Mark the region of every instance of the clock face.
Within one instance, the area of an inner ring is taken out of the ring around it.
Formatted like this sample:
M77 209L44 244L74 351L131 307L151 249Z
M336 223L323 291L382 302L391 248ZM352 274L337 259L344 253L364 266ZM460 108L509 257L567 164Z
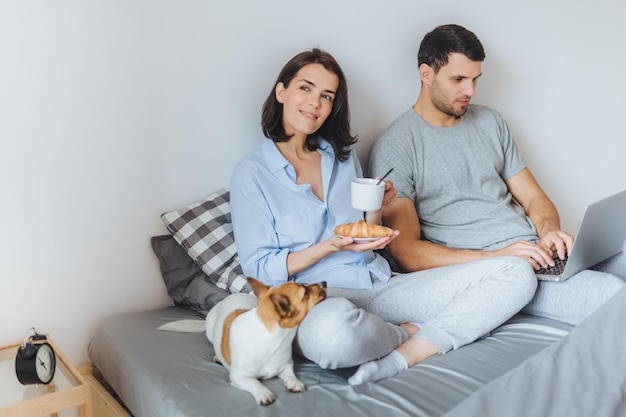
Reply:
M49 383L52 379L54 375L56 365L55 360L54 354L51 347L47 344L42 344L37 353L35 367L37 374L38 378L45 384Z

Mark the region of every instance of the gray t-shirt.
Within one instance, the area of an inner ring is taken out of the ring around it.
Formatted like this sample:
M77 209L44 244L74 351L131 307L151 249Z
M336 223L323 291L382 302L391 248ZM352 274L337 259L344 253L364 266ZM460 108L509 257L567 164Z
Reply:
M471 105L456 126L445 128L432 126L426 122L411 109L398 118L374 144L370 156L369 172L371 176L382 175L393 167L393 171L388 178L393 181L399 196L407 196L414 201L420 220L422 239L453 248L494 250L520 240L537 240L535 227L509 192L504 181L514 176L526 167L516 146L506 123L498 112L483 106Z

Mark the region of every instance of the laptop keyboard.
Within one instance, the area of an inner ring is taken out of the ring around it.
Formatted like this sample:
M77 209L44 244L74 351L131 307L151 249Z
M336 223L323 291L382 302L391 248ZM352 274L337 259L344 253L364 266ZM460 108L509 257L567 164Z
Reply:
M555 266L551 267L549 266L546 268L541 268L535 271L536 274L547 275L559 275L563 273L568 257L566 253L565 259L561 260L557 254L554 258Z

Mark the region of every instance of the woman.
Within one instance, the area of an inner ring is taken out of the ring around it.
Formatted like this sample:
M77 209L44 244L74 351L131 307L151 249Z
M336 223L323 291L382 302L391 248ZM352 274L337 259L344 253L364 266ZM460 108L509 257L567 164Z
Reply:
M351 146L357 141L350 131L347 86L342 70L331 55L318 49L297 54L283 68L263 106L262 125L266 139L237 166L231 182L231 208L235 239L243 271L269 285L276 285L289 280L307 283L326 281L329 297L314 308L300 326L295 349L324 368L348 367L363 364L348 382L355 384L387 378L429 357L470 343L510 318L530 301L536 287L536 279L529 264L518 258L495 258L475 263L470 269L464 264L391 277L389 263L373 250L384 248L399 233L367 243L355 243L352 238L335 236L333 231L336 226L364 218L368 223L381 223L384 208L393 202L397 190L386 180L383 208L376 212L361 213L352 208L350 202L350 181L361 174L361 166Z

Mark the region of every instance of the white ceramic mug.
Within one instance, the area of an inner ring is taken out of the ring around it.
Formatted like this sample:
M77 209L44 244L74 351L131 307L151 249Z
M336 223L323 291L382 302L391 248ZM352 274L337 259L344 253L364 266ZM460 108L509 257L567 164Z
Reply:
M351 204L356 210L367 212L381 210L385 186L384 180L377 184L379 180L370 178L354 178L351 183Z

